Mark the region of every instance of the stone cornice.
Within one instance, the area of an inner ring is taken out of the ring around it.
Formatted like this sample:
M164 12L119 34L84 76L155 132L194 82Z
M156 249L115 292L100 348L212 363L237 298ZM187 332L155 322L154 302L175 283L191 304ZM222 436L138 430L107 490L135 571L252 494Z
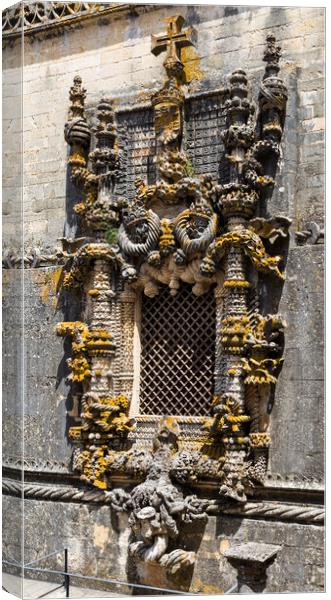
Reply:
M146 10L147 6L121 3L75 2L49 2L42 2L19 3L7 9L2 12L2 32L4 41L21 36L23 30L25 35L30 36L42 31L57 30L73 26L87 19L98 17L102 17L117 13L118 14L142 10ZM24 9L22 12L22 5Z

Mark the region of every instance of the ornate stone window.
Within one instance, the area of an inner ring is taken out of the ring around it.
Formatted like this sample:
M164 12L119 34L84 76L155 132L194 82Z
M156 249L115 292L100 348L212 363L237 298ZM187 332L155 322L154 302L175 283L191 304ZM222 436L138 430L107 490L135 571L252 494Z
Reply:
M213 290L201 296L195 296L188 284L183 284L174 297L170 293L169 288L165 287L155 298L143 297L142 301L140 338L141 344L140 385L140 401L139 414L194 416L208 415L214 389L215 317L215 302Z
M284 215L262 218L259 209L273 191L288 94L279 74L280 50L273 35L269 35L263 59L267 64L255 103L251 100L247 74L241 68L231 73L227 87L188 98L183 86L184 65L180 56L181 48L195 44L196 32L192 27L184 29L182 16L168 17L166 31L152 38L152 52L156 55L165 51L166 79L162 88L151 95L147 121L131 129L134 109L121 116L115 113L112 101L105 97L98 103L94 145L85 112L85 91L79 76L70 90L71 107L64 135L71 148L68 163L71 180L84 191L83 200L74 206L85 236L71 241L63 276L63 289L78 290L89 297L83 321L59 323L57 333L72 338L71 381L81 390L81 425L70 428L69 436L76 446L73 465L84 481L106 492L113 509L129 511L134 539L128 550L136 562L155 562L170 575L193 566L196 552L176 548L181 524L206 521L208 500L187 493L185 486L218 488L213 510L221 513L225 503L244 504L254 485L264 483L270 440L268 402L283 362L284 324L279 314L267 314L260 298L262 288L267 295L270 277L284 281L282 256L269 254L276 239L286 238L290 220ZM125 476L138 482L131 491L113 488L114 479Z

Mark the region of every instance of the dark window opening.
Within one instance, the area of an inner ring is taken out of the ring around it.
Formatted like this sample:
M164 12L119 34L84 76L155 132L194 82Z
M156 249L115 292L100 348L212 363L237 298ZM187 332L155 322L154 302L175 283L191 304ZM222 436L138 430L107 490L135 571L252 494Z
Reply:
M140 383L140 414L159 415L196 416L209 414L214 387L215 323L215 302L213 290L199 297L193 295L190 285L181 285L176 296L171 296L169 288L165 286L155 298L143 297L141 319L141 360Z

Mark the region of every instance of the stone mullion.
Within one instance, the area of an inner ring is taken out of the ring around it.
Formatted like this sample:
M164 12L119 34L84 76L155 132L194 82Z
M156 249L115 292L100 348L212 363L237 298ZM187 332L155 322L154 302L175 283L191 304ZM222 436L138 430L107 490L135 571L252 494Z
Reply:
M215 377L214 391L215 395L222 395L223 381L222 375L224 366L224 356L219 333L221 328L221 324L223 316L223 290L221 286L217 286L214 291L215 299L215 358L214 379Z
M114 340L115 352L114 357L113 355L111 365L112 375L112 389L115 396L121 393L121 384L120 380L121 366L121 335L120 330L121 326L120 317L120 303L117 293L115 297L115 294L112 301L112 315L111 319L110 330L113 340Z
M121 392L125 394L131 403L133 390L134 368L134 337L135 315L136 293L130 290L121 293L119 300L119 313L120 335L121 345L119 355L120 374L119 381Z

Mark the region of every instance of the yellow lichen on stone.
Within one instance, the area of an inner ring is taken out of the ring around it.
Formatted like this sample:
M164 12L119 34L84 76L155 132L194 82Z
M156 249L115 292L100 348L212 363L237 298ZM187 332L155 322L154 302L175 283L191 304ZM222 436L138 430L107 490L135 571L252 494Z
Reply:
M199 80L203 79L203 73L200 67L200 58L193 46L188 46L181 49L181 59L183 63L186 82L189 82L193 80Z
M84 202L80 202L76 204L75 204L73 208L74 212L77 214L81 214L85 212L86 210L86 204Z
M83 356L79 356L73 359L69 359L66 361L72 372L67 379L74 381L81 382L87 379L91 376L90 366L88 360Z
M69 428L69 437L71 441L79 440L81 436L81 426L73 426Z
M47 304L49 300L49 296L52 295L52 303L56 308L57 303L56 294L58 286L62 271L62 267L46 273L42 271L42 277L43 281L40 293L40 297L43 304ZM38 272L38 279L40 278L40 274Z
M205 584L202 580L197 578L198 579L195 579L192 585L191 591L196 594L223 594L224 592L225 591L221 588L214 585L209 585Z

